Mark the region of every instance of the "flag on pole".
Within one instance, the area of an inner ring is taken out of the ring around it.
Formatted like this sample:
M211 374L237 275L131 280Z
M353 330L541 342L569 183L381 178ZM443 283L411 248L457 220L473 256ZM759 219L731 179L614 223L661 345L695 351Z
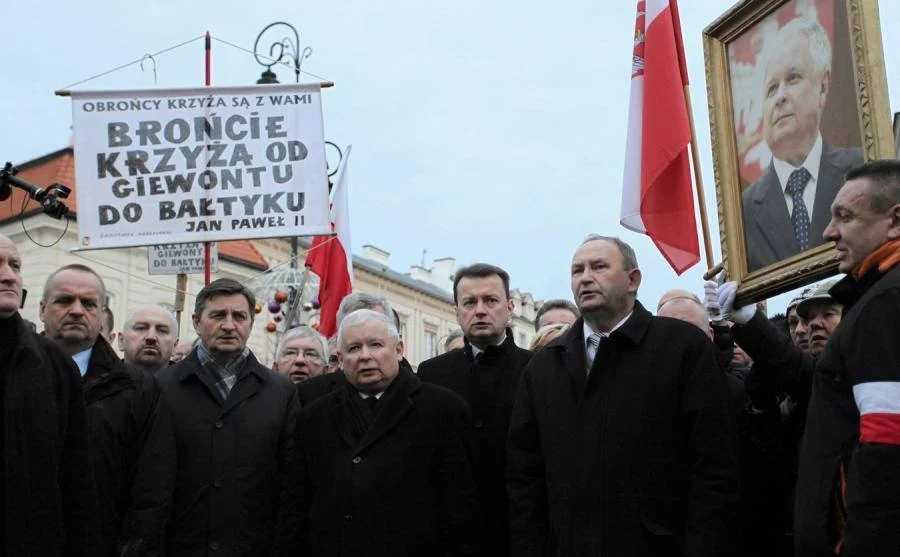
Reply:
M315 236L306 258L306 264L320 279L319 293L320 313L319 332L327 338L335 334L337 330L336 313L343 298L352 293L353 274L350 229L348 186L348 162L352 146L348 146L345 151L338 180L330 195L330 220L335 236Z
M676 0L640 0L638 4L633 57L630 103L620 224L630 230L648 235L675 271L680 274L700 260L688 147L691 140L690 124L684 90L688 80Z

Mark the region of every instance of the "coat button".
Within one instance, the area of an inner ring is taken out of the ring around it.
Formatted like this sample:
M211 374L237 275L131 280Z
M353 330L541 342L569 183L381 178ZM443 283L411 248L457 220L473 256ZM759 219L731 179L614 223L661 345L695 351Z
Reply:
M214 542L210 542L209 547L210 550L214 551L218 550L220 546L219 545L217 542L213 541Z
M224 424L222 420L219 420L214 423L216 429L222 429L224 426Z
M344 524L348 525L352 523L353 521L353 515L351 514L347 514L343 516Z
M362 458L363 457L357 456L352 459L352 463L355 464L359 464L361 461L362 463Z
M213 483L213 486L217 488L221 488L223 484L222 480L217 478Z
M476 419L474 423L475 430L476 429L481 429L484 427L484 423L482 419Z

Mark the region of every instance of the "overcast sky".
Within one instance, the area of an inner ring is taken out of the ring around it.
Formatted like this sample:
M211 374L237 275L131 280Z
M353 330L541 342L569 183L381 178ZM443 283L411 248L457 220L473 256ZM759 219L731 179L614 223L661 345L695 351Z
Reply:
M651 309L664 289L680 287L700 292L704 262L677 278L647 238L624 230L618 223L635 9L634 0L559 0L551 4L529 0L461 0L454 2L332 0L328 2L219 1L199 2L89 0L58 2L6 2L0 66L5 76L2 98L4 132L0 138L0 161L25 161L67 146L71 133L71 100L54 96L54 90L204 34L251 49L258 33L269 23L283 19L299 29L301 44L315 50L302 68L337 85L323 93L326 140L354 146L350 170L353 252L371 243L391 253L391 267L401 271L434 258L455 257L459 265L484 260L508 269L514 286L539 298L570 297L568 270L574 247L590 232L619 235L635 247L644 276L640 298ZM720 257L701 34L704 28L733 4L730 0L684 0L680 8L715 254ZM198 41L156 57L157 83L149 61L78 86L81 90L194 86L204 85L203 42ZM262 69L249 54L215 40L212 53L213 85L243 85L255 82ZM881 25L896 32L883 35L892 112L900 109L900 36L900 1L881 1ZM284 68L277 69L281 82L293 82L293 73ZM784 310L783 296L771 309Z

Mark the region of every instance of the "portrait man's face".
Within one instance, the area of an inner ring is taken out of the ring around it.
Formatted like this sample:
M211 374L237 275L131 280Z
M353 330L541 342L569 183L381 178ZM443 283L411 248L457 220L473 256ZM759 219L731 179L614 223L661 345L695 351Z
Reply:
M47 337L57 342L71 355L76 354L92 346L100 334L103 317L102 307L104 291L100 280L91 273L75 269L67 269L56 274L47 285L45 299L40 302L40 317L44 324Z
M240 293L233 294L220 294L206 301L201 314L192 316L194 327L204 347L212 353L219 354L235 355L243 350L251 331L253 322L248 300Z
M810 41L804 34L798 33L775 47L766 66L764 85L764 136L769 148L775 157L798 166L803 162L815 142L819 128L820 118L825 105L830 79L830 70L816 69L810 49Z

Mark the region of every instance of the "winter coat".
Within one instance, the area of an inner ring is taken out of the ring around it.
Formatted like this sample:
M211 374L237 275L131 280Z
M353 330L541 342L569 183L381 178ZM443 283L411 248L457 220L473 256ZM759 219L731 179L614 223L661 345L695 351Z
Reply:
M178 460L172 526L170 530L168 547L171 557L190 556L262 557L296 548L293 538L298 530L296 507L297 498L293 453L295 430L299 408L293 382L259 363L251 353L226 400L222 403L199 377L200 364L196 348L183 361L157 374L173 414Z
M157 381L152 375L121 361L107 342L99 336L93 347L83 381L90 453L95 476L104 556L156 556L164 554L164 534L170 519L176 467L175 445L170 414Z
M476 489L469 455L472 424L465 402L455 394L440 387L423 383L410 371L402 370L378 403L378 408L367 429L359 426L362 403L359 393L349 384L303 408L300 419L298 445L304 542L295 554L322 557L382 557L459 556L478 555L479 515Z
M53 342L30 331L19 315L14 314L14 336L3 340L15 343L10 361L3 364L2 387L2 471L5 532L1 552L10 557L28 556L41 557L99 555L99 529L95 488L88 450L81 377L72 359Z
M514 408L508 443L508 474L513 556L567 557L708 556L730 555L734 551L733 516L740 489L734 411L713 344L695 327L679 320L651 316L638 302L628 320L601 343L588 376L582 318L569 331L535 354L525 371Z
M505 341L499 346L490 346L475 359L469 343L462 349L449 352L421 363L418 369L418 376L423 382L436 384L457 392L469 405L474 419L476 456L476 475L483 512L483 532L485 552L493 557L508 556L510 539L508 520L508 506L505 488L506 454L505 446L513 406L522 372L532 357L532 352L515 346L512 331L508 330Z
M842 501L840 487L846 495L846 520L841 549L842 557L875 557L900 555L900 343L896 337L900 327L900 265L883 273L876 267L858 280L849 275L837 283L829 293L844 306L842 321L834 331L817 363L804 438L801 447L795 518L795 534L798 556L833 555L835 546L833 510Z

